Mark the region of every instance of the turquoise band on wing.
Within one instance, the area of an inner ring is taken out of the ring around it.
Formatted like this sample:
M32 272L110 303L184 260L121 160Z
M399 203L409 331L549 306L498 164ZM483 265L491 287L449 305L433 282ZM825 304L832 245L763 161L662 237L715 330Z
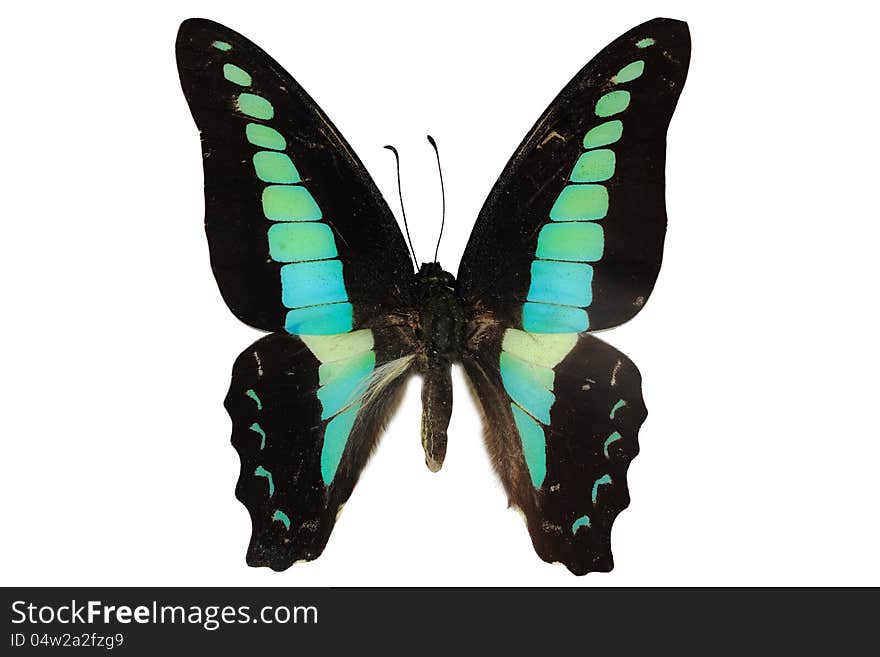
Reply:
M610 193L617 168L617 156L613 146L623 138L624 116L634 97L628 89L612 88L600 96L589 110L597 120L582 137L583 151L571 165L569 178L549 209L547 219L538 232L534 258L530 266L529 285L521 315L522 331L507 329L503 338L499 366L502 382L511 402L512 417L518 431L525 459L534 487L539 489L546 476L546 444L544 426L551 426L554 401L555 368L575 346L578 334L590 329L589 309L593 302L593 266L600 265L605 254L605 231L600 222L608 221L613 202ZM645 60L635 59L616 72L608 81L614 87L640 79L645 73ZM600 486L612 484L609 474L594 481L591 497L595 506ZM608 436L603 445L604 457L610 458L609 447L622 436L616 431ZM584 515L573 521L572 532L591 525L589 516ZM653 38L644 38L633 43L639 50L653 45ZM610 420L626 402L619 400L610 411Z
M288 309L284 324L285 331L300 336L319 361L319 386L316 394L322 407L321 420L325 422L320 462L322 479L327 487L333 482L361 406L359 401L374 371L376 360L371 330L367 342L361 337L366 331L354 331L354 315L333 230L325 220L319 204L304 184L300 172L286 150L288 140L275 128L259 121L271 121L275 115L275 108L268 99L249 91L239 91L234 97L234 109L252 120L245 125L245 138L255 149L251 154L253 173L265 186L258 201L264 216L272 224L267 227L267 255L270 260L280 264L281 304ZM222 76L235 87L248 88L254 83L252 75L232 61L222 65ZM269 498L274 495L275 483L270 472L259 465L254 475L267 478ZM272 517L290 530L290 519L283 511L275 510ZM249 428L261 437L260 450L266 446L266 434L256 421ZM232 45L216 40L211 45L222 52L231 53ZM249 391L260 411L263 406L253 390Z

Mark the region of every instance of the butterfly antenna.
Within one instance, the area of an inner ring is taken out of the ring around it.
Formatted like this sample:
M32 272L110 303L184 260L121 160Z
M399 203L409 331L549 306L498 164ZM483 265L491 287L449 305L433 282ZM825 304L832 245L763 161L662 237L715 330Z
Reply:
M400 203L403 220L407 239L416 270L419 269L418 261L412 243L405 212L402 194L400 171L400 161L399 154L396 148L391 145L385 145L384 148L390 150L394 155L396 160L397 178Z
M438 148L436 142L431 135L427 135L427 139L435 151L441 188L442 204L442 215L440 232L435 249L434 262L437 262L439 247L442 236L445 223L446 204L445 197L445 190L440 161Z

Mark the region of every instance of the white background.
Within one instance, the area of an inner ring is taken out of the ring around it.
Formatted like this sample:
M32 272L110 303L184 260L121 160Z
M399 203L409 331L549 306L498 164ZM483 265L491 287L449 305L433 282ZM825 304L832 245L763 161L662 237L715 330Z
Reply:
M0 582L7 585L428 585L880 584L877 514L880 441L876 415L877 177L876 23L837 2L822 14L803 3L784 11L769 3L637 2L395 3L176 2L174 8L123 3L32 3L3 9L2 142L2 409ZM173 49L178 22L189 16L212 17L258 42L295 76L343 131L397 212L393 158L381 145L393 143L402 151L404 188L417 251L429 257L440 219L439 191L427 131L439 141L447 183L448 221L440 261L454 273L477 212L508 157L546 105L581 66L617 35L659 14L688 20L694 41L690 75L670 129L667 174L669 227L663 268L651 301L634 321L601 336L630 356L641 369L649 415L640 435L642 451L630 469L631 507L618 518L613 535L615 571L578 578L535 557L522 519L509 509L483 450L478 418L459 369L447 462L439 475L425 469L419 441L419 382L415 379L319 560L279 573L244 565L250 520L233 493L239 467L223 402L233 359L260 334L239 323L223 304L211 274L203 225L202 175L198 136L179 87Z

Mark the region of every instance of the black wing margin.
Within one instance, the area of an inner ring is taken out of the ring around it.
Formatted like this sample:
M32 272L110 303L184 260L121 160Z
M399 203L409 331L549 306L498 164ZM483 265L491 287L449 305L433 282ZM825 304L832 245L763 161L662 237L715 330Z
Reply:
M227 305L245 323L266 331L310 332L285 325L290 304L282 304L281 267L286 262L335 258L340 262L346 291L322 288L319 278L339 265L301 266L289 282L294 289L311 291L290 303L322 303L321 293L335 302L346 296L353 308L352 329L375 325L385 313L407 306L413 271L403 237L385 201L353 150L313 100L285 70L257 46L234 31L207 19L188 19L181 24L175 46L182 88L201 134L205 180L206 226L213 270ZM274 250L270 252L267 230L276 229ZM338 323L330 322L320 329L339 332Z

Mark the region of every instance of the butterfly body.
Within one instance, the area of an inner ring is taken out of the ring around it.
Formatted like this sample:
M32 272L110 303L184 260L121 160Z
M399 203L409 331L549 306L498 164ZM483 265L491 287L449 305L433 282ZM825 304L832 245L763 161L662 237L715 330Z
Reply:
M422 264L420 271L416 275L414 296L418 304L416 329L415 333L418 344L415 364L423 379L422 443L428 468L435 472L441 468L445 458L447 443L447 432L452 410L452 392L451 369L452 364L461 360L465 322L465 309L455 290L455 277L435 262Z
M456 277L433 261L414 272L404 238L380 192L353 151L319 107L279 64L242 36L212 21L192 18L181 25L176 49L183 90L200 131L205 175L206 227L213 271L228 307L244 322L268 334L243 351L236 361L225 405L233 422L232 441L242 460L236 494L249 511L253 527L247 563L279 569L319 556L410 375L422 375L422 443L428 468L437 472L444 462L453 397L451 366L461 362L484 417L486 447L512 505L523 512L534 549L545 562L562 562L575 574L612 569L610 534L616 515L628 505L627 467L638 452L637 433L646 416L639 371L625 355L590 334L629 321L644 306L659 272L666 224L664 185L666 131L686 76L691 46L685 23L658 18L630 30L604 49L560 92L514 153L481 209Z

